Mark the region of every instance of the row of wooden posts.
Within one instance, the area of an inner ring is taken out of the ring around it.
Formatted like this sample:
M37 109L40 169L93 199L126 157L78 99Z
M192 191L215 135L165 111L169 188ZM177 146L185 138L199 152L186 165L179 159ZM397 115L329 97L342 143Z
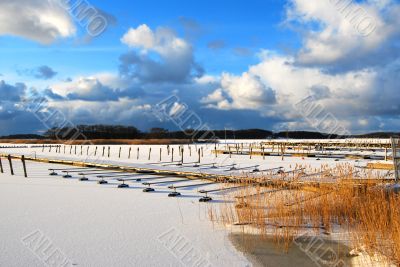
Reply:
M12 158L10 154L9 156L8 154L7 159L9 163L10 171L11 175L14 175L14 171ZM24 155L22 155L21 160L23 168L24 173L24 177L28 177L26 165L25 159ZM4 173L3 165L1 156L0 159L0 172L3 173Z
M72 146L72 144L69 148L69 154L72 155L72 154L77 155L79 154L83 156L84 154L84 146L82 145L80 146L80 150L78 153L77 148L79 146ZM103 146L101 156L111 158L111 148L109 145L106 150L106 146ZM63 154L68 153L67 146L56 145L56 153L60 154L63 146ZM203 147L197 149L196 145L195 150L197 151L198 159L199 164L201 159L204 156L204 152ZM168 144L167 147L167 153L169 157L171 154L171 161L174 161L174 147L171 148ZM94 154L89 154L90 146L87 146L86 151L86 156L97 156L98 152L98 146L95 146ZM184 146L179 146L178 149L181 160L183 163L184 150L185 152ZM153 148L149 147L148 156L148 160L151 160L151 154ZM129 147L128 154L128 159L130 159L132 154L132 147ZM159 160L162 161L162 152L163 150L160 146L159 153ZM137 148L136 159L139 160L140 150L139 146ZM189 156L192 157L192 147L188 145ZM118 158L121 158L122 147L119 148ZM48 147L43 145L42 148L42 153ZM54 146L48 146L50 153Z

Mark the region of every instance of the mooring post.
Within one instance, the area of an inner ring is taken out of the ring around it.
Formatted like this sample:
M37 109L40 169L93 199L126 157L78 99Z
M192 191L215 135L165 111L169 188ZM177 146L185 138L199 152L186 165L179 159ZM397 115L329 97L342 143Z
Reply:
M83 146L81 144L80 149L81 147L80 151L80 155L83 155Z
M97 151L98 147L96 145L95 150L94 156L98 155L97 154Z
M110 158L110 146L108 146L108 158Z
M129 147L128 158L129 160L131 156L131 147Z
M87 151L87 157L89 154L89 150L90 146L88 144Z
M181 162L183 165L184 159L184 149L182 145L181 152Z
M0 158L0 172L3 173L4 173L2 162L1 157Z
M162 149L160 146L160 151L159 160L161 163L162 159Z
M172 163L174 160L174 148L172 148L171 155L172 155L171 160Z
M198 149L198 163L202 162L201 161L201 149Z
M150 162L151 156L151 146L149 149L148 159Z
M105 146L103 146L102 157L104 157L105 153Z
M204 152L203 154L204 150L203 152L203 147L201 147L201 156L204 157Z
M387 161L387 151L388 153L386 146L385 148L385 161Z
M64 145L63 153L65 154L66 152L66 146Z
M264 160L265 160L264 146L262 146L263 161Z
M139 151L140 153L140 148L138 146L137 151L137 160L139 160L139 153L140 155Z
M23 167L24 173L24 177L27 178L28 177L27 172L26 166L25 159L24 155L22 155L21 159Z
M121 158L121 151L122 147L120 147L119 150L119 158Z
M188 145L189 150L189 154L190 158L192 155L191 151L191 147L189 146Z
M8 155L8 159L10 168L11 175L14 175L14 171L13 168L11 155Z
M170 147L171 146L167 145L167 151L168 157L170 154Z
M74 149L74 153L76 156L77 152L77 146L75 144Z

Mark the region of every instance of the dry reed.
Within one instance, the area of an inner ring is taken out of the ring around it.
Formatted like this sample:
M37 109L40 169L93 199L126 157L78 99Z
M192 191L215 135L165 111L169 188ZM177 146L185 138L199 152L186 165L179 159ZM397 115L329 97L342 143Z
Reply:
M349 164L339 164L334 168L330 168L326 165L322 165L318 170L309 166L295 165L295 169L302 171L285 174L268 173L257 177L246 177L235 180L236 184L244 185L244 187L224 197L236 199L234 204L227 203L218 210L213 210L211 219L216 222L220 222L226 225L249 225L255 227L260 233L260 238L272 235L279 246L287 250L296 238L306 230L311 231L316 235L329 235L333 230L348 234L347 244L355 248L361 248L371 255L381 255L381 260L400 265L400 196L392 191L388 190L388 181L378 172L362 169L356 169Z

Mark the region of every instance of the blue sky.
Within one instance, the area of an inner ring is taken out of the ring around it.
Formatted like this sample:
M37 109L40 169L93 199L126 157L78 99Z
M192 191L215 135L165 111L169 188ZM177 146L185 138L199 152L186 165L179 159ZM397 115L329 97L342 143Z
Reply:
M327 132L357 133L371 131L395 131L400 129L399 94L396 86L400 57L399 52L400 21L397 16L400 6L397 0L375 0L353 1L348 10L332 1L281 0L215 1L188 2L179 0L167 1L103 1L93 0L86 2L109 23L107 29L95 38L88 38L87 25L94 15L87 20L79 20L77 14L68 10L76 1L69 1L70 6L62 6L59 0L7 0L0 2L0 58L0 91L4 97L0 101L0 135L19 133L41 133L48 127L25 108L22 100L31 97L33 91L48 99L49 107L62 113L69 123L99 123L135 125L143 130L158 126L176 129L181 128L168 117L161 121L154 116L154 107L170 95L177 95L180 101L174 104L177 112L184 106L201 118L203 124L211 128L261 128L275 130L311 130ZM312 110L299 110L299 103L311 96L315 110L319 108L324 111L316 115Z

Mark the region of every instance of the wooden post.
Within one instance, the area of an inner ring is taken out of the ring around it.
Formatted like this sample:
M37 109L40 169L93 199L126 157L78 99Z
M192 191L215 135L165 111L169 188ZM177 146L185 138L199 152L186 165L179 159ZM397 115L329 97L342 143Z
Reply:
M171 160L172 163L174 160L174 148L172 148L171 155L172 155Z
M98 147L96 145L95 149L95 153L94 156L98 155L97 154Z
M63 151L64 155L66 151L66 146L64 144L64 150L63 148L64 153Z
M201 156L204 157L204 154L203 147L201 147Z
M184 149L182 145L181 152L181 162L183 165L184 159Z
M102 158L103 156L104 158L105 152L105 146L103 146Z
M133 148L129 147L128 158L129 160L131 156L131 149Z
M108 146L108 158L110 158L110 146Z
M87 151L87 157L89 153L89 150L90 146L88 144Z
M149 149L148 159L150 162L151 158L151 146Z
M190 158L192 155L191 151L192 151L190 146L188 146L189 148L189 154Z
M72 146L71 144L69 153L71 156L72 152Z
M202 162L201 161L201 149L198 149L198 163Z
M229 154L229 158L233 157L231 155L231 148L232 147L228 146Z
M80 154L81 155L83 155L83 146L81 144L80 149L81 147Z
M139 151L140 153L140 148L138 146L137 151L137 160L139 160L139 153L140 155Z
M119 158L121 158L121 151L122 147L120 147L119 150Z
M45 145L43 144L42 148L42 152L44 152Z
M171 146L167 145L167 154L170 155L170 147Z
M252 159L252 147L249 148L250 159Z
M74 149L75 156L77 153L77 146L75 144Z
M8 155L8 159L11 173L11 175L14 175L14 172L12 162L11 155Z
M0 158L0 172L3 173L4 173L2 162L1 157Z
M263 161L264 160L265 160L264 146L262 146Z
M50 143L49 148L49 152L51 152L52 145Z
M21 159L23 167L24 173L24 177L27 178L28 177L26 167L25 158L23 154L21 158Z
M385 161L389 160L386 158L388 158L387 155L387 151L388 153L386 146L385 149Z

